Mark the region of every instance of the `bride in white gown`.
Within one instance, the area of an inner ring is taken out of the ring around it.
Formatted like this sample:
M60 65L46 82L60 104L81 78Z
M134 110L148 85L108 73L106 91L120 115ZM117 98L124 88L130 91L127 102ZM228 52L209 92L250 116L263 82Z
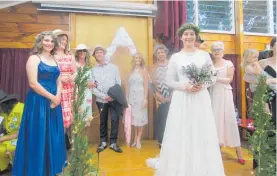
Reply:
M212 65L211 59L208 53L204 51L198 50L194 47L194 43L199 31L198 27L191 24L185 24L179 29L178 34L183 42L184 48L179 52L173 55L172 56L169 62L167 74L167 81L169 86L174 90L165 130L161 151L159 157L153 158L147 160L147 165L156 169L155 176L224 176L224 169L219 146L215 121L212 110L210 96L207 87L211 85L194 86L190 84L188 79L182 72L182 66L186 66L194 62L200 69L204 64L209 63Z

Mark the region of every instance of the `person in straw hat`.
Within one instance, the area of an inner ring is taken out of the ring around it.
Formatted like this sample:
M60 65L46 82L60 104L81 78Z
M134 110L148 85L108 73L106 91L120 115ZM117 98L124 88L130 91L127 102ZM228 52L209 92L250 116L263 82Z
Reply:
M69 32L60 30L61 29L58 29L53 31L53 32L58 39L58 46L55 51L55 58L59 66L61 75L62 86L61 99L61 103L63 115L64 126L67 130L68 129L72 123L73 119L72 107L73 101L74 81L77 73L76 70L76 65L74 55L71 54L68 49L70 36Z
M87 87L85 91L85 99L82 105L82 110L85 111L88 107L88 110L87 115L85 119L87 123L88 126L93 118L92 113L92 89L97 86L96 85L93 81L92 83L92 74L90 69L87 73L88 79ZM91 67L90 66L90 49L87 48L85 44L79 44L75 50L75 55L77 68Z
M97 83L97 87L93 89L93 93L96 97L96 103L98 107L100 113L100 145L98 146L97 153L102 152L107 146L107 136L108 126L107 124L109 111L111 114L111 125L110 144L110 148L116 152L121 153L122 149L118 147L117 142L118 131L119 123L119 117L117 114L112 102L115 101L111 97L107 95L109 89L116 84L121 85L120 73L118 68L115 64L105 62L105 58L104 58L106 51L101 45L97 45L94 49L93 54L97 62L93 68L92 71L93 80Z

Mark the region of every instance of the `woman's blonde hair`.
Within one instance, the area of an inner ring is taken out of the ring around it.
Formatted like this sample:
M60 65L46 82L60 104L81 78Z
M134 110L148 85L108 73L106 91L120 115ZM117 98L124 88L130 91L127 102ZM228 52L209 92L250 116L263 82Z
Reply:
M133 58L131 62L132 67L131 70L133 71L134 70L136 65L135 60L136 55L138 55L140 57L141 61L140 66L141 68L145 68L145 61L142 55L142 54L137 52L137 54L136 52L133 56Z
M46 31L42 32L36 36L33 49L31 53L31 55L35 55L40 54L43 52L43 41L45 37L46 36L50 36L53 40L54 44L54 48L51 50L50 54L53 55L55 50L58 46L57 38L55 36L52 31Z
M216 41L212 43L211 46L211 50L212 50L216 48L223 50L224 50L224 43L221 41Z
M86 48L85 50L86 54L85 55L85 62L86 66L91 66L90 63L90 54L88 50ZM80 50L77 50L75 53L75 58L78 63L79 61L79 57L78 52L79 54Z
M250 58L248 57L253 57L254 54L258 54L257 55L259 54L258 50L254 49L246 49L243 54L243 59L241 64L243 68L244 67L248 65L250 63L248 59Z

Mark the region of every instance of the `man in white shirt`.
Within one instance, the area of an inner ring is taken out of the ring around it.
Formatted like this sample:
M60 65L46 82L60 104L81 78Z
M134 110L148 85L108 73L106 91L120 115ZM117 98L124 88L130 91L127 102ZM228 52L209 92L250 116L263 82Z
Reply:
M110 143L110 149L114 150L115 152L122 153L122 149L118 147L117 142L118 131L119 123L119 117L116 112L114 107L112 105L113 99L107 95L108 90L113 86L117 84L121 85L120 73L118 67L115 65L110 63L106 63L104 58L106 50L101 46L97 45L94 50L93 55L97 61L96 65L92 68L92 77L95 82L97 86L93 89L93 93L96 97L96 103L98 107L100 113L100 145L98 146L97 153L101 152L106 149L107 145L107 141L108 125L107 126L109 111L111 115L111 122Z

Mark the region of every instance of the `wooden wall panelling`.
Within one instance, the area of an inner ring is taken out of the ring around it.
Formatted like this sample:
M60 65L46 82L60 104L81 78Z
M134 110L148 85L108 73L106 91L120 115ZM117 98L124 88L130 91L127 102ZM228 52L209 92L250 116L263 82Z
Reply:
M270 42L272 38L273 37L267 36L249 36L245 35L244 38L244 48L251 48L259 50L259 51L267 49L266 48L266 47Z
M18 24L16 23L1 23L0 21L0 32L20 32L19 27L18 29Z
M227 54L236 54L235 43L234 44L235 36L231 34L225 34L207 33L200 33L201 38L205 41L204 44L206 47L204 48L202 48L208 52L212 52L210 51L211 45L212 43L216 41L222 41L224 43L225 49L224 53Z
M25 3L18 5L10 7L3 9L0 10L0 12L10 12L14 13L27 14L36 14L38 13L37 8L32 2L29 2Z
M37 34L43 31L48 31L58 29L69 30L69 17L68 13L58 12L53 12L37 11L36 5L30 2L22 4L0 10L0 48L29 48L33 46L34 39Z
M44 31L48 31L49 29L49 31L57 29L66 30L68 30L68 25L58 25L52 24L54 25L50 24L30 24L22 23L21 25L20 23L20 28L22 32L26 33L30 32L37 33Z

